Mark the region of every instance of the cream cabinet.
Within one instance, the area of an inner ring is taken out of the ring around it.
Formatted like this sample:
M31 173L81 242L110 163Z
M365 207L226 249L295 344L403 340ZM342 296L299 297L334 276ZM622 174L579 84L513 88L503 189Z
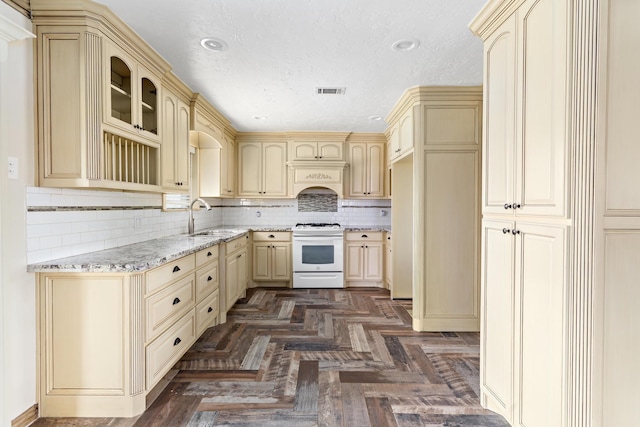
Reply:
M198 148L198 159L199 197L215 197L226 198L235 196L235 148L234 144L235 132L228 120L201 95L196 93L192 97L190 103L191 123L190 127L192 144Z
M389 164L403 157L412 151L414 138L414 125L413 110L409 109L402 115L394 125L390 127L387 133L388 143L388 156Z
M287 282L291 281L292 268L291 259L291 232L253 232L253 281Z
M380 141L367 142L363 141L351 140L347 142L349 167L348 176L349 180L347 198L381 198L385 197L384 183L385 183L385 143L382 136ZM378 139L371 136L370 139Z
M188 104L167 89L165 89L162 96L163 114L163 139L161 147L162 169L162 187L167 190L176 191L188 191L190 182L189 169L189 129L190 113Z
M485 91L487 114L492 119L487 124L484 157L483 179L486 184L483 190L483 212L488 213L500 213L522 215L564 216L567 196L567 108L565 91L556 89L565 87L568 63L565 59L567 44L556 42L567 37L566 3L539 2L527 1L521 7L519 12L507 19L485 44L485 54L486 68L492 70L487 76ZM552 25L553 31L543 31L544 26ZM518 56L515 50L520 47ZM515 73L521 67L521 73Z
M237 143L238 159L238 197L287 197L287 168L286 164L287 148L285 142L252 142L242 141Z
M37 275L39 379L39 409L42 417L131 417L141 414L146 408L148 395L159 385L162 378L192 345L205 329L217 323L219 313L218 266L218 246L213 246L141 273L100 273L44 272Z
M321 160L328 161L340 161L344 159L343 148L344 144L343 141L289 141L289 161L296 161Z
M105 94L104 115L105 122L118 128L134 137L139 135L157 142L160 142L160 132L158 126L160 122L160 77L149 71L141 64L114 43L106 40L105 44L106 58L105 65L107 69L104 75L110 77L109 86Z
M62 9L58 2L37 0L30 3L34 31L37 35L34 54L37 128L36 132L38 185L49 187L84 187L153 192L159 192L161 188L160 166L160 146L162 139L162 78L170 69L170 65L108 9L100 4L88 1L80 1Z
M367 231L363 232L345 232L345 280L348 286L378 286L382 287L383 281L383 272L384 264L382 232L372 231Z
M384 272L385 282L386 288L391 290L393 286L393 268L392 245L392 238L390 232L385 232L384 237Z
M226 243L225 268L225 313L230 309L246 290L248 285L248 261L247 244L248 236L243 236Z
M393 298L413 298L413 328L422 331L478 331L480 327L480 252L481 222L480 218L482 87L418 87L407 90L397 103L388 120L390 126L387 135L397 126L403 138L411 141L411 149L391 162L392 178L393 282L391 293Z

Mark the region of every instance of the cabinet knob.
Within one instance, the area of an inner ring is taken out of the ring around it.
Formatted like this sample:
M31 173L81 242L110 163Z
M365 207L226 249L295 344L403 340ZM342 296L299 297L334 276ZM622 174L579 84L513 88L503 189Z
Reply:
M181 302L181 301L177 296L175 299L174 297L173 304L171 305L175 305Z
M179 266L174 266L173 271L174 273L180 271L180 270Z
M182 341L179 337L175 339L173 345L175 346L179 344L180 344L181 340Z
M505 203L504 205L504 209L506 210L512 208L512 205L510 204Z
M210 306L207 311L209 313L211 313L213 310L212 306L211 308Z
M213 280L212 276L208 276L207 281L209 281Z
M515 210L522 207L521 206L521 205L517 203L513 203L512 208Z
M515 229L511 231L513 235L515 235L520 234L520 230L517 230Z
M506 234L510 232L511 230L507 228L503 228L502 230L503 234Z

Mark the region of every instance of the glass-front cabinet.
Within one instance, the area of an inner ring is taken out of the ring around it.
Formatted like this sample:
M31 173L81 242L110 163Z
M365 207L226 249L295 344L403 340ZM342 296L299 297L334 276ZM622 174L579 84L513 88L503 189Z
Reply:
M105 98L106 103L104 112L105 122L121 129L157 142L160 140L158 119L159 115L159 79L154 76L140 64L135 61L123 51L111 43L107 43L107 57L108 75L110 79Z

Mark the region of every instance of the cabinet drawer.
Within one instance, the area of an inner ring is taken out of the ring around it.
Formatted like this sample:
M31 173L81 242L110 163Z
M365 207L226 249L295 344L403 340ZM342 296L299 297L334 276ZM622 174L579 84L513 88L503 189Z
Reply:
M357 232L349 232L345 233L345 239L348 241L383 241L383 231L359 231Z
M209 262L210 262L218 258L219 252L218 244L210 247L197 252L195 255L196 259L196 268L198 268Z
M168 263L162 266L152 270L147 273L146 288L146 294L148 295L159 290L165 286L173 282L177 279L193 271L195 267L195 255L191 254Z
M247 246L247 237L249 236L242 236L242 237L232 240L226 243L227 247L226 248L226 254L229 255Z
M192 274L176 282L170 286L145 300L146 314L146 342L151 341L167 328L172 323L195 305L194 275Z
M196 336L200 336L208 327L212 326L219 313L219 291L217 288L215 291L199 304L197 305L195 314L196 316Z
M272 241L285 241L287 242L291 240L291 232L253 232L253 242Z
M198 270L196 274L196 301L200 301L214 290L218 288L219 284L218 271L218 263L216 262L210 265Z
M195 310L193 309L162 334L154 341L146 347L145 355L146 363L146 387L149 391L186 351L196 341Z

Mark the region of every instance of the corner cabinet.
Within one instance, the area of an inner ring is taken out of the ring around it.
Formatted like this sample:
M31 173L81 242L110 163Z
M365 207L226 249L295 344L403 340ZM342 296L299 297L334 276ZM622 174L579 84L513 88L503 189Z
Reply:
M282 198L287 197L287 146L285 142L257 142L239 141L237 145L238 167L238 197L245 197L262 198L275 197Z
M362 134L355 134L347 140L347 161L349 164L347 192L346 198L385 198L385 191L385 140L383 135L363 136L359 136Z
M56 272L38 273L37 281L39 386L39 410L42 417L133 417L145 411L148 397L158 395L156 388L163 388L162 378L191 346L205 329L216 324L219 318L218 261L218 247L214 246L172 261L142 273L74 273Z
M171 67L137 35L106 7L90 1L79 1L61 11L60 3L43 0L31 1L32 20L37 37L35 48L37 131L38 185L49 187L85 187L156 192L160 192L160 146L163 128L161 110L162 78Z

